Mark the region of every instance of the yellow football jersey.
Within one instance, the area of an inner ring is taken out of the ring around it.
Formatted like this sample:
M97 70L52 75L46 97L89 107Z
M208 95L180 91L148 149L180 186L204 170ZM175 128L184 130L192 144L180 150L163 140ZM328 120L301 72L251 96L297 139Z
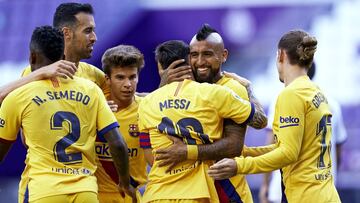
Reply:
M72 80L65 79L45 80L32 82L17 89L8 95L3 102L0 112L0 118L4 121L4 125L0 127L0 139L8 141L15 141L20 127L22 128L25 138L25 142L28 147L26 172L29 179L27 189L28 187L29 200L32 201L45 197L60 194L75 193L84 191L97 192L97 187L96 178L94 174L96 167L95 139L97 132L100 137L110 130L118 126L116 119L108 106L100 88L88 80L76 77Z
M105 95L109 95L110 93L110 89L108 85L107 86L104 72L92 65L84 62L79 62L78 68L75 74L75 76L76 76L90 80L99 86ZM23 71L21 76L23 77L31 73L31 67L29 64Z
M119 129L124 138L126 142L128 147L129 165L129 170L131 178L131 183L135 188L142 185L146 183L147 178L147 174L146 170L147 164L145 160L144 153L142 149L140 149L139 133L137 112L139 104L142 99L141 97L135 96L135 100L130 106L115 113L117 120L121 125ZM95 174L98 180L99 192L112 193L110 192L118 193L117 183L119 179L108 148L108 145L105 139L98 137L96 143L96 152L99 158L100 164Z
M106 84L105 75L101 70L90 64L83 62L79 62L78 68L76 74L75 72L75 76L76 76L87 79L93 82L98 85L106 96L110 95L110 89L108 85ZM27 168L25 168L22 174L21 179L19 185L19 194L18 201L19 203L23 203L24 198L26 191L27 181ZM23 77L30 74L32 70L30 65L23 70L21 77ZM26 157L25 164L27 163L27 159Z
M284 193L283 198L290 202L341 202L336 190L331 172L330 148L331 132L331 113L326 98L318 87L305 75L296 79L285 88L279 95L277 100L273 125L273 130L277 143L277 147L272 151L261 156L256 157L236 158L238 166L238 173L255 173L268 172L282 167L282 176Z
M249 101L248 93L247 92L246 88L237 81L231 78L224 75L215 83L218 85L224 86L230 88L232 90L239 96L243 99Z
M238 123L245 123L250 120L254 113L254 107L247 101L241 98L228 88L213 84L199 83L185 79L183 82L174 82L164 86L146 96L140 104L138 112L139 114L139 127L141 133L149 133L151 145L153 152L160 148L165 148L173 144L166 135L174 136L182 138L185 143L190 145L199 144L208 144L222 137L223 127L223 119L228 118L233 120ZM214 182L207 174L208 166L213 161L198 161L188 160L181 163L176 166L168 173L166 173L166 167L158 167L158 161L155 160L149 175L149 179L143 199L144 202L162 199L186 199L209 198L211 202L218 202Z
M216 186L220 202L228 202L233 201L237 202L252 203L253 201L251 191L247 183L245 176L246 175L239 174L229 179L219 180L215 181L215 186ZM222 76L216 83L216 84L227 87L231 89L238 95L245 100L249 101L248 94L246 88L237 81L231 78L226 76Z

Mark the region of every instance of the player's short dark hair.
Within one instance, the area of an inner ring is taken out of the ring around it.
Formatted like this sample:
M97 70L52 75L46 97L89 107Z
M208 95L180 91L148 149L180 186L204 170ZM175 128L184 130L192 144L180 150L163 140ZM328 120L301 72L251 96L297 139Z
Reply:
M86 4L76 3L61 3L57 8L54 15L53 20L53 26L58 28L62 28L66 26L72 27L76 24L77 20L75 16L76 15L81 12L88 14L92 14L94 13L91 4L85 3Z
M32 35L30 43L30 50L36 52L43 54L46 58L53 62L57 61L63 58L64 52L64 39L63 34L60 29L55 28L50 26L43 26L39 27L36 27L32 34Z
M316 52L317 46L317 42L316 38L311 36L306 32L302 30L293 30L284 34L280 40L278 44L278 48L280 49L284 49L288 55L289 61L291 65L295 65L296 64L302 67L309 69L313 61L314 53Z
M138 70L138 74L140 71L144 66L144 57L142 53L135 47L130 45L120 45L106 50L102 57L102 67L105 73L109 76L111 75L111 69L116 66L123 67L136 67Z
M155 52L155 60L160 63L163 69L167 69L170 64L175 61L180 59L184 59L187 61L184 63L187 63L188 57L190 50L189 45L184 42L180 40L169 40L157 46Z
M217 31L208 24L204 24L198 31L196 35L196 39L199 41L202 41L206 39L210 34L214 33L218 33Z

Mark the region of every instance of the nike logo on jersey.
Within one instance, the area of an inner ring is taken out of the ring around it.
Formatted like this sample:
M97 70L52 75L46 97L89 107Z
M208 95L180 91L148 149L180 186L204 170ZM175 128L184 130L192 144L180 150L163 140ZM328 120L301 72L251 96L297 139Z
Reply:
M286 117L284 117L280 116L280 128L295 126L298 126L300 121L299 118L290 116Z

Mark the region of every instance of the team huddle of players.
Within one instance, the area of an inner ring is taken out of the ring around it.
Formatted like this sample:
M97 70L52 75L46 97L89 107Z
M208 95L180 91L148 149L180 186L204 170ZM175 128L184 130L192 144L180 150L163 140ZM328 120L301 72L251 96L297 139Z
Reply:
M326 98L318 87L310 81L306 74L312 63L317 43L316 39L304 31L296 30L285 33L278 43L277 65L280 79L286 86L277 99L273 128L276 139L276 144L260 147L243 146L247 125L259 130L267 125L267 119L261 105L253 95L251 82L235 74L222 72L221 67L228 57L221 35L208 25L202 26L188 44L177 40L167 41L157 46L155 52L161 83L159 88L145 96L136 94L139 73L144 65L144 56L135 46L121 45L106 50L102 58L103 72L95 67L79 60L90 58L96 38L93 10L90 4L65 3L58 6L53 19L53 26L43 26L35 29L30 42L30 65L24 71L21 79L2 88L2 103L0 111L0 156L2 160L20 130L23 141L28 150L25 167L19 186L19 202L45 203L50 202L244 202L254 202L244 174L261 173L281 169L283 186L283 202L340 202L331 173L331 161L329 156L331 132L331 117ZM147 175L147 165L152 167Z

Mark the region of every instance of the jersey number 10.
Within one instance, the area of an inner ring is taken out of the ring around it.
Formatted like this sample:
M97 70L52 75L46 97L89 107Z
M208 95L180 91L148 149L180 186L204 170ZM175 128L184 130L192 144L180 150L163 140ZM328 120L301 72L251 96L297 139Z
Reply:
M191 131L195 132L198 138L200 138L201 142L204 144L209 144L211 143L209 139L208 135L204 134L203 132L203 128L199 120L198 120L194 118L183 118L178 121L175 126L171 119L167 117L163 117L161 122L158 126L158 130L162 133L165 133L171 136L179 137L184 139L186 142L186 144L192 145L196 145L196 141L194 137L192 137L189 129L191 129Z

